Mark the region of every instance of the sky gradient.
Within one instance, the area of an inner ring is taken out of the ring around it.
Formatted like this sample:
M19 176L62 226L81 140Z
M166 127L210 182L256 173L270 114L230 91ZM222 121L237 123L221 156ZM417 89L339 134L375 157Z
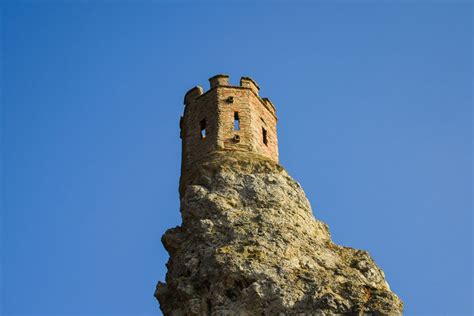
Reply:
M301 183L313 207L314 216L328 224L335 243L367 250L385 273L392 290L405 302L405 315L473 315L472 154L472 3L465 1L343 2L273 2L220 4L216 2L140 2L136 4L104 1L64 2L1 2L1 39L1 298L0 315L161 315L153 294L156 281L165 279L167 255L159 239L166 229L180 224L178 185L181 147L178 124L185 92L197 84L208 90L208 78L218 73L230 74L231 83L238 84L240 76L252 76L261 87L261 95L270 98L277 108L281 164Z

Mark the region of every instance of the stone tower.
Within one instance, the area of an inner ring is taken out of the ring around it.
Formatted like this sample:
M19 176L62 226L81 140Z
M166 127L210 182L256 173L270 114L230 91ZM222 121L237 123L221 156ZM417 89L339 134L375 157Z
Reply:
M230 316L277 315L281 316L302 315L402 315L403 303L390 289L383 272L375 263L368 252L334 244L326 224L314 218L310 204L302 188L284 169L278 162L278 147L275 108L269 100L260 97L258 85L251 78L243 77L238 87L229 85L228 76L218 75L210 78L210 88L205 94L199 86L186 93L184 114L181 119L182 165L180 184L180 201L181 225L167 230L162 237L162 243L170 255L165 282L158 282L155 295L165 316Z
M210 89L204 93L202 87L196 86L187 92L184 99L185 109L180 121L182 144L182 162L180 186L180 192L186 183L189 175L194 171L193 167L206 156L215 151L233 151L248 152L263 156L278 163L278 142L276 128L277 118L274 106L270 100L259 96L259 87L254 80L248 77L241 77L239 86L233 86L229 84L229 76L220 74L209 79L210 83Z

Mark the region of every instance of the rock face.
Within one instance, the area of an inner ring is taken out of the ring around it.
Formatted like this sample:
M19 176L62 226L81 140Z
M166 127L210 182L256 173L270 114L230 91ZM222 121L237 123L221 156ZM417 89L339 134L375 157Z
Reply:
M182 225L167 231L161 240L170 255L166 283L158 283L155 294L165 315L375 315L400 315L404 304L391 292L383 274L366 251L335 245L331 240L327 225L314 219L310 205L300 185L289 176L281 166L270 160L249 153L227 152L215 152L199 166L189 179L181 200Z

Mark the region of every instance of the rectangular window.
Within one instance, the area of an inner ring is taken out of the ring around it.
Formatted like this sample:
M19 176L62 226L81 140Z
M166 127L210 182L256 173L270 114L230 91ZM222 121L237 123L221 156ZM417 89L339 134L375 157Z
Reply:
M200 121L200 135L203 140L206 136L206 119L204 119Z
M240 121L238 112L234 112L234 131L240 131Z
M263 142L265 145L269 145L268 144L267 130L266 129L262 127L262 130Z

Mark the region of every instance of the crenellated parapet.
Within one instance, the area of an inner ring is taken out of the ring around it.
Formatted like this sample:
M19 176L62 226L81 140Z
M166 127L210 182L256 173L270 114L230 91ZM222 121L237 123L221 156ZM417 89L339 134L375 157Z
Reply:
M215 88L220 87L230 87L236 89L247 89L251 90L264 106L276 117L276 110L272 102L266 97L260 97L259 92L260 88L256 82L252 78L248 77L241 77L240 82L240 86L234 86L230 85L229 80L229 76L224 74L219 74L209 78L210 85L210 89L208 91L204 92L203 88L199 86L196 86L189 90L185 95L184 101L184 105L189 104L197 98Z
M195 100L195 99L203 94L203 90L202 87L198 86L195 86L186 93L184 99L184 105L189 104Z

